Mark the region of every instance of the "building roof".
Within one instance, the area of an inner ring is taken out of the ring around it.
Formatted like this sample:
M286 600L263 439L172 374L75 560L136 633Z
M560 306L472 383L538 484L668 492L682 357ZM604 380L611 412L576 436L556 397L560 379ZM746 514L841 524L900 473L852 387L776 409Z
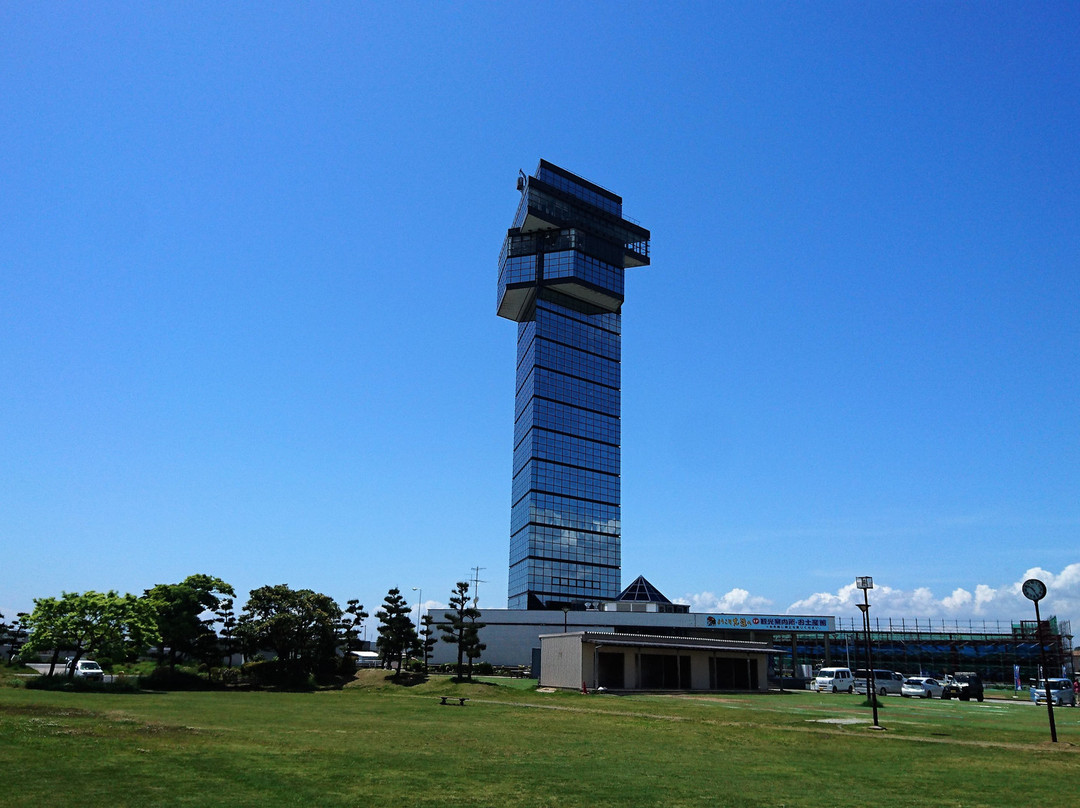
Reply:
M640 575L616 597L616 601L626 601L670 604L672 602L646 579Z
M751 654L773 654L782 652L770 647L769 643L720 639L712 640L703 638L648 635L607 632L583 631L566 634L541 635L540 639L570 636L578 638L581 643L593 643L599 646L613 646L735 652Z

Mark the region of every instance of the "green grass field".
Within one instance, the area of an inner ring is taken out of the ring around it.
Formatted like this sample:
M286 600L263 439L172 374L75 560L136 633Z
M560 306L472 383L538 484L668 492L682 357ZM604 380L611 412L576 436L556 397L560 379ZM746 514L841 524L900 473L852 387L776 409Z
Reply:
M415 806L912 806L1063 806L1074 802L1080 777L1080 708L1056 710L1059 744L1050 743L1046 710L1023 701L951 702L885 699L879 717L886 731L869 730L870 711L859 697L810 693L736 695L626 696L536 692L528 679L458 685L439 678L406 687L385 683L382 672L371 672L343 690L308 693L232 692L114 694L49 692L0 687L0 753L6 777L0 805L36 807L59 801L86 806L366 806L392 804ZM436 695L466 694L468 706L440 706Z

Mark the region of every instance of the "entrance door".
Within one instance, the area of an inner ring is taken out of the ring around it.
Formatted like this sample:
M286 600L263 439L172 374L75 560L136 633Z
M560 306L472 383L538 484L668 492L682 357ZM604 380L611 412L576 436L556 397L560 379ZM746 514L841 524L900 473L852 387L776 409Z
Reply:
M610 689L624 689L624 673L625 667L624 654L616 652L599 652L598 657L598 686Z
M710 658L710 683L711 689L722 690L757 690L759 684L756 660L750 659L724 658Z
M691 676L690 657L686 655L681 656L653 654L640 654L640 664L641 680L640 685L641 689L689 690L691 685Z

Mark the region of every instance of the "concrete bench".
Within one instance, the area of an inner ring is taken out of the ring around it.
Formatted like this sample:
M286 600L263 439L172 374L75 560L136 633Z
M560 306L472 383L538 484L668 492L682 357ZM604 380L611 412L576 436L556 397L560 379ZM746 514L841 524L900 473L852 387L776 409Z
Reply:
M450 696L440 696L440 704L453 706L450 702L456 699L458 702L458 706L465 706L466 701L468 701L468 697Z

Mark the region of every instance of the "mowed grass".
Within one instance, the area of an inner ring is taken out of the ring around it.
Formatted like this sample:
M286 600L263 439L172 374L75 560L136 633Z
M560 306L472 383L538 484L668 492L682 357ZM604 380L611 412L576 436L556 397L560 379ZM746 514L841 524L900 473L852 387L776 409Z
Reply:
M1059 744L1050 744L1046 710L1023 702L928 702L886 698L879 717L886 731L869 730L870 711L860 697L807 693L737 695L625 696L535 692L520 681L459 685L439 678L407 687L385 683L382 672L371 672L344 690L301 694L261 692L159 693L120 695L0 689L0 759L7 777L0 805L37 807L61 799L89 806L338 806L396 804L415 806L790 806L998 806L1071 804L1080 781L1080 709L1056 710ZM440 706L437 694L468 695L468 706Z

